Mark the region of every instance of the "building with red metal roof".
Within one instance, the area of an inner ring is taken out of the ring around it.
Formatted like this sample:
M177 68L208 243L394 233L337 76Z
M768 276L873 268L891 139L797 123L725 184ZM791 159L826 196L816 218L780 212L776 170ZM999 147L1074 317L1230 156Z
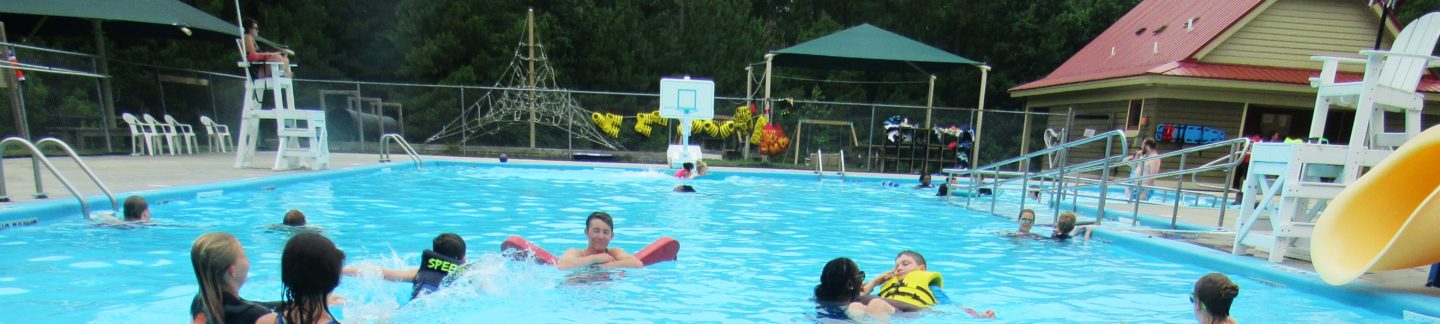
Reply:
M1381 25L1379 8L1364 0L1213 0L1203 1L1145 0L1046 77L1010 89L1012 96L1026 98L1026 109L1075 113L1069 139L1076 139L1085 130L1128 129L1143 137L1152 136L1156 123L1196 125L1222 130L1229 137L1273 133L1300 138L1308 132L1317 90L1309 86L1309 78L1319 76L1320 62L1309 59L1313 55L1358 57L1358 51L1372 48ZM1427 127L1440 122L1440 82L1432 70L1421 79L1419 90L1426 95L1423 123ZM1346 142L1354 114L1353 110L1332 110L1327 120L1326 137L1334 142ZM1339 80L1360 80L1363 66L1355 65L1343 67ZM1381 47L1386 49L1401 27L1400 23L1387 23ZM1053 119L1046 126L1060 131L1065 121ZM1139 128L1141 115L1153 122L1144 129ZM1162 150L1176 148L1183 144L1161 144ZM1387 118L1387 124L1400 124L1402 118Z

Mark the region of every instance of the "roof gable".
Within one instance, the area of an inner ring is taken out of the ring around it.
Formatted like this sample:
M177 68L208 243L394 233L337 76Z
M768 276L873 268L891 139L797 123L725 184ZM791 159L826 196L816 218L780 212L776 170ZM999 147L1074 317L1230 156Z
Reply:
M1011 90L1021 90L1095 79L1089 76L1121 76L1142 73L1160 65L1180 61L1189 58L1262 3L1265 0L1218 0L1196 1L1148 0L1142 2L1093 40L1044 79L1016 87ZM1187 28L1187 24L1194 17L1193 29Z

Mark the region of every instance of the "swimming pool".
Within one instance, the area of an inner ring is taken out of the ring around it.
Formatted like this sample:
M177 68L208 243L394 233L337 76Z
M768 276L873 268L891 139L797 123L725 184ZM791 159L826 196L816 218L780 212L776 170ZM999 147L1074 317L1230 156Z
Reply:
M191 240L205 231L227 231L239 237L252 261L251 274L240 295L251 300L279 300L279 253L289 234L262 229L278 221L287 209L300 209L347 253L347 264L371 262L396 267L418 265L419 254L440 231L464 235L474 269L454 287L402 307L410 285L369 278L347 278L336 291L351 301L342 308L345 320L398 322L499 320L537 322L679 322L683 321L806 322L815 316L809 297L825 262L839 256L852 257L870 274L890 269L895 253L908 248L925 254L931 270L944 273L949 297L965 306L996 311L1007 322L1180 322L1193 320L1187 296L1195 279L1213 270L1146 256L1114 244L1011 239L993 233L1016 227L1009 220L962 209L960 200L935 199L933 192L883 187L874 180L816 182L812 176L719 172L693 182L699 194L672 193L675 181L661 171L639 169L448 163L419 170L401 166L340 174L323 179L151 202L154 221L187 225L126 229L92 227L78 217L46 217L39 224L0 230L0 303L15 311L4 322L185 322L196 285L187 257ZM616 216L614 245L633 252L663 234L681 241L679 260L642 269L575 274L506 259L498 254L498 244L509 235L521 235L554 252L583 245L584 216L599 209ZM1246 322L1368 322L1400 320L1325 298L1232 275L1242 291L1232 313ZM937 312L901 322L953 322L967 319L957 305L941 305Z

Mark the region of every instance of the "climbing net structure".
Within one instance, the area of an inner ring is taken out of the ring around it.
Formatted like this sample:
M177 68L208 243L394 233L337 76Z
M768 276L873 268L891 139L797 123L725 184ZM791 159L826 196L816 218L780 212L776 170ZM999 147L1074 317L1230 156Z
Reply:
M543 46L537 39L536 46L534 84L531 89L531 74L528 69L531 60L526 49L529 45L523 39L515 49L507 71L495 85L495 89L487 92L472 104L465 107L457 118L425 141L429 143L440 140L458 138L463 142L475 137L493 134L508 126L521 125L530 122L533 102L533 121L538 125L543 125L568 133L572 138L585 140L613 150L622 150L624 146L603 135L590 120L592 112L580 106L568 90L560 88L556 82L556 72L549 64Z

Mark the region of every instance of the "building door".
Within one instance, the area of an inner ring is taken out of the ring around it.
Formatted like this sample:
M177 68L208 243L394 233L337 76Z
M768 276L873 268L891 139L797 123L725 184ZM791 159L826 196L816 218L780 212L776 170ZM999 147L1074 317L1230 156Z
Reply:
M1244 136L1256 135L1267 139L1272 132L1278 132L1282 137L1293 138L1303 138L1308 137L1314 110L1269 106L1251 105L1245 118ZM1326 120L1326 124L1323 136L1332 143L1347 143L1353 121L1355 115L1353 110L1336 109L1332 107Z

